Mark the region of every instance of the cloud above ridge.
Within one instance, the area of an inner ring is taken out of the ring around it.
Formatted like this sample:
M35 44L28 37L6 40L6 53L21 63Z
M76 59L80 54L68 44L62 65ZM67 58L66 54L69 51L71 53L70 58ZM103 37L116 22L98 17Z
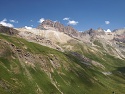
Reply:
M72 25L77 25L79 23L76 21L72 20L67 23L67 24Z
M32 27L25 26L26 29L32 29Z
M70 18L66 17L62 19L65 20L69 21L69 19Z
M66 17L62 19L69 22L66 23L69 25L76 25L80 22L74 20L70 20L70 18Z
M10 23L7 23L7 19L5 17L1 22L0 20L0 24L2 24L4 26L10 27L14 27L14 25Z
M105 21L105 24L108 24L106 25L110 24L110 21Z
M8 20L12 23L18 23L18 21L14 20Z
M40 18L38 22L41 23L45 20L44 18Z

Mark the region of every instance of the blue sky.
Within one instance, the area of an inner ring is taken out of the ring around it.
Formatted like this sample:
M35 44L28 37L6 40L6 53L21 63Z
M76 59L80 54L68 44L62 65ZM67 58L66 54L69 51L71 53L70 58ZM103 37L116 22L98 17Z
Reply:
M119 28L124 28L125 26L125 0L1 0L0 3L0 23L6 24L8 25L12 25L15 27L19 27L30 26L36 27L41 23L37 22L42 18L46 19L50 19L54 21L58 21L63 24L66 25L70 25L74 27L76 29L80 31L88 30L88 29L92 28L96 29L99 27L100 27L106 30L106 29L110 29L113 30ZM63 19L66 18L68 19Z

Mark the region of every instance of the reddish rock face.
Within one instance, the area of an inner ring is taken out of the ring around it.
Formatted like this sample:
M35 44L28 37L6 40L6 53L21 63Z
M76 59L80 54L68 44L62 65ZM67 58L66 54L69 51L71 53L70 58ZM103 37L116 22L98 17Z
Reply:
M72 27L70 26L65 26L62 24L58 22L54 22L50 20L46 20L36 28L41 29L47 29L52 28L60 32L64 32L64 33L69 35L73 37L74 35L74 37L78 37L79 32Z
M49 29L56 30L60 32L64 32L66 34L72 37L78 38L81 37L86 36L86 34L87 34L91 36L100 35L105 34L104 30L100 28L99 28L96 30L91 29L84 32L79 32L72 27L70 26L65 26L62 24L58 22L54 22L50 20L44 20L46 21L42 21L44 22L42 23L36 28L41 29Z

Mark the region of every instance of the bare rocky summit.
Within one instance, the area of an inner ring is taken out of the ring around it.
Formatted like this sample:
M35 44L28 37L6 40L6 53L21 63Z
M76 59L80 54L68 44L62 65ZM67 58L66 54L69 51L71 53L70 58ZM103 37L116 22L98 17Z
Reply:
M79 32L70 26L65 26L62 24L58 22L54 22L50 20L44 20L46 21L42 21L44 22L37 27L39 29L50 29L55 30L61 32L63 32L68 35L74 37L78 37L79 33Z
M1 25L0 26L0 33L5 33L10 35L14 35L18 34L18 30L17 30L13 28L8 27Z

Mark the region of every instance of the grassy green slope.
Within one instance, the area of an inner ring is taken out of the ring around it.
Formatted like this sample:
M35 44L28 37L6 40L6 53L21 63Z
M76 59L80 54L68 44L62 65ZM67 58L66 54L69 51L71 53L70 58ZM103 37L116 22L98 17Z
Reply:
M124 88L125 86L125 80L124 71L125 61L114 57L108 54L103 55L99 53L94 53L91 51L86 50L81 44L78 44L78 45L77 49L81 49L79 50L81 51L75 50L85 55L86 57L98 62L104 65L106 69L101 69L95 66L91 65L87 65L83 63L82 62L79 58L74 56L70 53L60 52L56 50L34 43L30 42L27 42L26 40L19 38L0 34L0 66L0 93L3 94L62 94L101 94L111 94L115 92L119 94L124 94L125 92ZM35 56L30 59L32 59L30 63L32 63L31 65L26 63L25 62L26 59L24 59L23 55L13 51L14 50L10 45L10 44L14 44L17 49L22 49L23 53L27 52ZM104 75L102 72L104 71L109 71L113 74L109 75ZM43 58L42 59L36 60L38 56ZM103 57L103 59L101 58L99 57Z

